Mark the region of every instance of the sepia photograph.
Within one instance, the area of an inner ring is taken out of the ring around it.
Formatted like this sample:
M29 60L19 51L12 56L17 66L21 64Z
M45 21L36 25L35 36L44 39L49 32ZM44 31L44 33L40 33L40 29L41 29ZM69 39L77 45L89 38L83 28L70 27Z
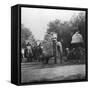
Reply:
M25 7L21 7L21 64L21 83L25 83L44 82L49 82L62 81L85 80L86 78L86 66L87 58L86 60L87 54L86 56L87 48L86 50L87 44L86 46L87 37L86 32L87 34L86 26L87 19L86 21L86 11L84 10L77 10L59 9L39 8Z

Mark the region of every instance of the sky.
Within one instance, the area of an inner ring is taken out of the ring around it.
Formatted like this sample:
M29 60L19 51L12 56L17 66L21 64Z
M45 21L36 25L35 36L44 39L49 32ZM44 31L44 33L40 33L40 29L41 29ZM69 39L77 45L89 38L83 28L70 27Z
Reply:
M22 9L21 7L21 23L27 28L31 31L34 36L35 39L38 40L43 40L45 33L48 27L49 26L47 26L50 21L55 21L53 20L59 19L63 21L69 21L73 15L77 15L82 11L78 11L74 10L76 11L72 10L74 11L70 10L62 10L52 9L48 9L34 8L27 8L23 7Z

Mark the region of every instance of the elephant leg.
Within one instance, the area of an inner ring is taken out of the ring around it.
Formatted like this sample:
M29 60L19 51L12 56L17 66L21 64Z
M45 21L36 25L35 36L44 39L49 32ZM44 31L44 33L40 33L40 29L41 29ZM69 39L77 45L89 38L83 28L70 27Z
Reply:
M47 57L43 57L43 61L45 65L46 63L47 65L48 61L46 58Z
M29 57L27 57L27 62L29 62Z
M50 63L49 62L49 59L47 57L46 59L46 64Z
M60 52L60 64L62 64L62 56Z
M33 58L31 57L30 56L30 61L33 62Z
M54 58L55 59L54 61L55 65L57 63L56 59L56 55Z

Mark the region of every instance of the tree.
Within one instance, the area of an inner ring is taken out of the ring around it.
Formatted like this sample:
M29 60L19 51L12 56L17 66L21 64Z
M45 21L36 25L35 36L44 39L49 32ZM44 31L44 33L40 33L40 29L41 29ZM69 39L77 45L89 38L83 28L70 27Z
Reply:
M34 36L33 36L31 31L22 24L21 27L21 47L25 47L26 41L28 40L32 45L35 41Z
M85 16L85 12L81 12L80 14L79 12L79 15L74 17L71 19L72 27L77 27L77 28L80 32L82 34L84 41L86 37L85 36L85 27L86 29L85 22L86 24Z
M75 33L77 29L78 30L79 30L85 41L86 36L85 35L85 22L86 24L85 17L85 12L80 12L76 17L75 15L73 16L72 17L70 21L64 21L62 22L61 20L57 19L54 21L49 22L47 32L48 33L54 32L57 33L58 37L57 38L58 41L63 41L62 44L63 42L63 47L65 47L65 48L70 46L70 44L72 37L73 33ZM47 36L46 38L48 38Z
M56 19L56 20L49 23L48 26L47 32L49 33L53 32L57 33L58 37L57 38L58 41L64 41L61 43L64 43L63 47L66 47L66 44L68 47L71 40L71 33L70 35L71 31L71 28L68 22L64 21L66 22L61 22L61 20Z

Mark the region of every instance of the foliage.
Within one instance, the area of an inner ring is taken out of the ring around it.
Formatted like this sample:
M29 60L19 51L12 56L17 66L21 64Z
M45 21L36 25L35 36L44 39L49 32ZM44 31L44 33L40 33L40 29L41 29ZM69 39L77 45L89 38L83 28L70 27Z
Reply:
M83 12L80 13L76 16L72 16L71 20L69 21L64 21L62 22L61 20L57 19L54 21L49 22L47 32L48 33L54 32L57 33L58 37L57 36L57 40L62 42L63 46L63 48L69 47L70 45L70 44L72 37L73 33L77 31L75 30L79 30L82 35L85 41L85 21L86 23L85 18L85 13L81 13ZM48 38L46 33L45 38L45 40L49 40L46 38Z
M32 34L32 33L28 28L24 27L23 23L21 26L21 47L25 47L26 41L29 41L32 45L35 41L35 40Z
M75 17L73 17L71 21L72 25L72 27L77 27L77 28L80 32L82 34L84 41L86 37L85 36L85 28L86 28L85 24L86 22L85 17L85 13L81 12L83 13L79 13L79 15Z

